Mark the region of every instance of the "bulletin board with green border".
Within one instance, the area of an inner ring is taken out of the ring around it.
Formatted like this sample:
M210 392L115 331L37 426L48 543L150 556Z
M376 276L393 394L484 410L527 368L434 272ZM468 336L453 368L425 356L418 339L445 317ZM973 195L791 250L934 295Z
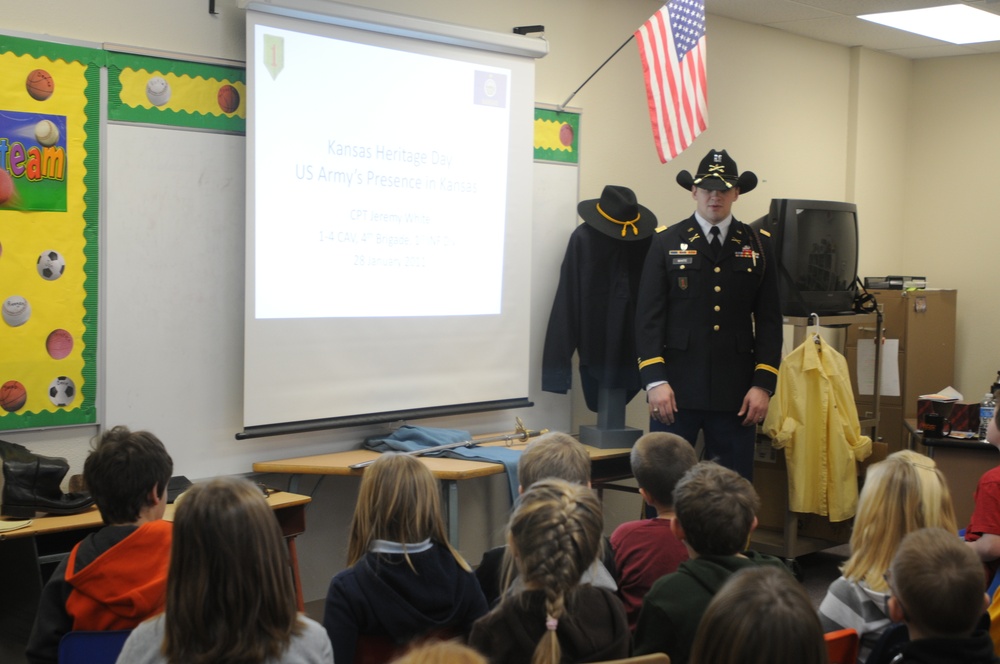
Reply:
M161 58L130 54L108 52L107 57L109 74L108 81L108 120L244 133L246 120L246 89L244 68Z
M576 112L566 111L536 107L534 125L534 160L579 164L580 114Z
M0 304L0 430L96 423L97 369L100 76L105 54L102 50L0 35Z

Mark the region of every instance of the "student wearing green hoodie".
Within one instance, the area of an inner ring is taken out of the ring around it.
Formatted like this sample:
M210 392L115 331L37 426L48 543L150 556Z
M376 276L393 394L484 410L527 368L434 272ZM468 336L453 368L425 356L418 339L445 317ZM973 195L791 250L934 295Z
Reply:
M736 571L759 565L773 565L786 569L780 559L746 550L750 535L757 524L756 511L760 501L750 482L735 472L707 460L692 467L677 484L673 493L675 516L670 525L674 535L686 545L691 559L680 564L678 570L657 580L644 598L635 632L634 655L663 652L670 656L672 664L687 664L697 628L702 615L715 594Z

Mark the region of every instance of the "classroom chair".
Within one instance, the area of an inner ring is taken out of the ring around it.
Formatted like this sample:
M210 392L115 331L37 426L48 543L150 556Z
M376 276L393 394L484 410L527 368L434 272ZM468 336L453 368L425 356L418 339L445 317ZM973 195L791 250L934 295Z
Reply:
M857 661L859 649L859 635L855 629L849 628L826 633L824 638L828 654L829 664L853 664Z
M60 664L115 664L118 657L131 630L116 630L114 631L70 631L61 638L58 653L58 660Z
M670 664L670 657L664 653L651 653L649 654L635 656L623 659L610 660L596 663L597 664Z

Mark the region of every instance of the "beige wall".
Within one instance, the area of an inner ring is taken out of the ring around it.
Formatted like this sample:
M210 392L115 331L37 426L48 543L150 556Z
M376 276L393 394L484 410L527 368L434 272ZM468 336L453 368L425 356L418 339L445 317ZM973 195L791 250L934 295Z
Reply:
M907 273L926 275L934 286L958 289L958 324L956 348L956 386L970 401L978 401L993 381L1000 366L1000 348L996 337L1000 322L1000 313L990 299L996 275L1000 209L996 203L995 166L1000 149L999 113L1000 91L995 83L1000 66L1000 55L919 60L914 67L913 82L909 100L911 123L908 137L910 148L901 166L907 173L904 222L898 235L902 250L901 269Z
M773 196L857 201L861 220L861 274L924 273L934 286L959 288L959 387L974 397L986 387L1000 361L988 338L1000 314L973 304L991 273L994 206L989 194L1000 135L994 129L1000 93L994 86L997 55L912 62L860 49L848 49L710 15L708 23L710 127L689 152L668 165L660 165L653 148L637 49L630 43L569 104L582 110L580 188L582 198L596 198L605 184L627 185L667 224L691 212L691 197L673 182L678 169L693 170L709 148L727 148L743 168L758 172L760 187L736 203L736 215L747 222L763 214ZM511 0L505 3L475 3L464 0L370 0L366 6L504 32L517 25L545 24L551 54L537 63L536 101L559 105L658 7L663 0ZM217 0L219 16L209 16L206 0L35 0L6 6L2 30L95 43L113 42L180 53L244 60L244 15L233 0ZM316 502L300 549L308 599L322 598L328 578L343 565L344 537L357 486L353 481L327 480L315 493ZM474 562L486 546L498 543L508 503L503 480L462 483L462 551ZM93 429L82 427L68 430L3 435L43 453L67 456L78 473ZM609 499L608 527L637 515L636 501L616 496ZM642 429L647 422L641 396L630 407L629 424ZM597 420L578 403L571 397L577 424Z

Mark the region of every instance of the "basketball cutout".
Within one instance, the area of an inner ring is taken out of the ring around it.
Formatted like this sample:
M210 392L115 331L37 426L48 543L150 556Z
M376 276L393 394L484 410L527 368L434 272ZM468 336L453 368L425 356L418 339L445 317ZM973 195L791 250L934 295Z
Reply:
M0 205L5 204L14 196L15 190L14 182L7 170L0 168Z
M26 81L26 89L29 95L34 99L40 101L45 101L54 93L54 82L50 74L45 69L35 69L28 74Z
M13 412L18 410L24 406L27 398L26 388L20 382L13 380L4 383L0 388L0 405L6 412Z
M56 329L49 334L46 340L46 349L50 357L54 359L59 360L66 358L72 351L74 344L72 336L66 329Z
M240 97L239 93L235 87L229 84L225 84L219 88L217 95L218 103L223 112L229 114L234 112L238 109L240 102Z

